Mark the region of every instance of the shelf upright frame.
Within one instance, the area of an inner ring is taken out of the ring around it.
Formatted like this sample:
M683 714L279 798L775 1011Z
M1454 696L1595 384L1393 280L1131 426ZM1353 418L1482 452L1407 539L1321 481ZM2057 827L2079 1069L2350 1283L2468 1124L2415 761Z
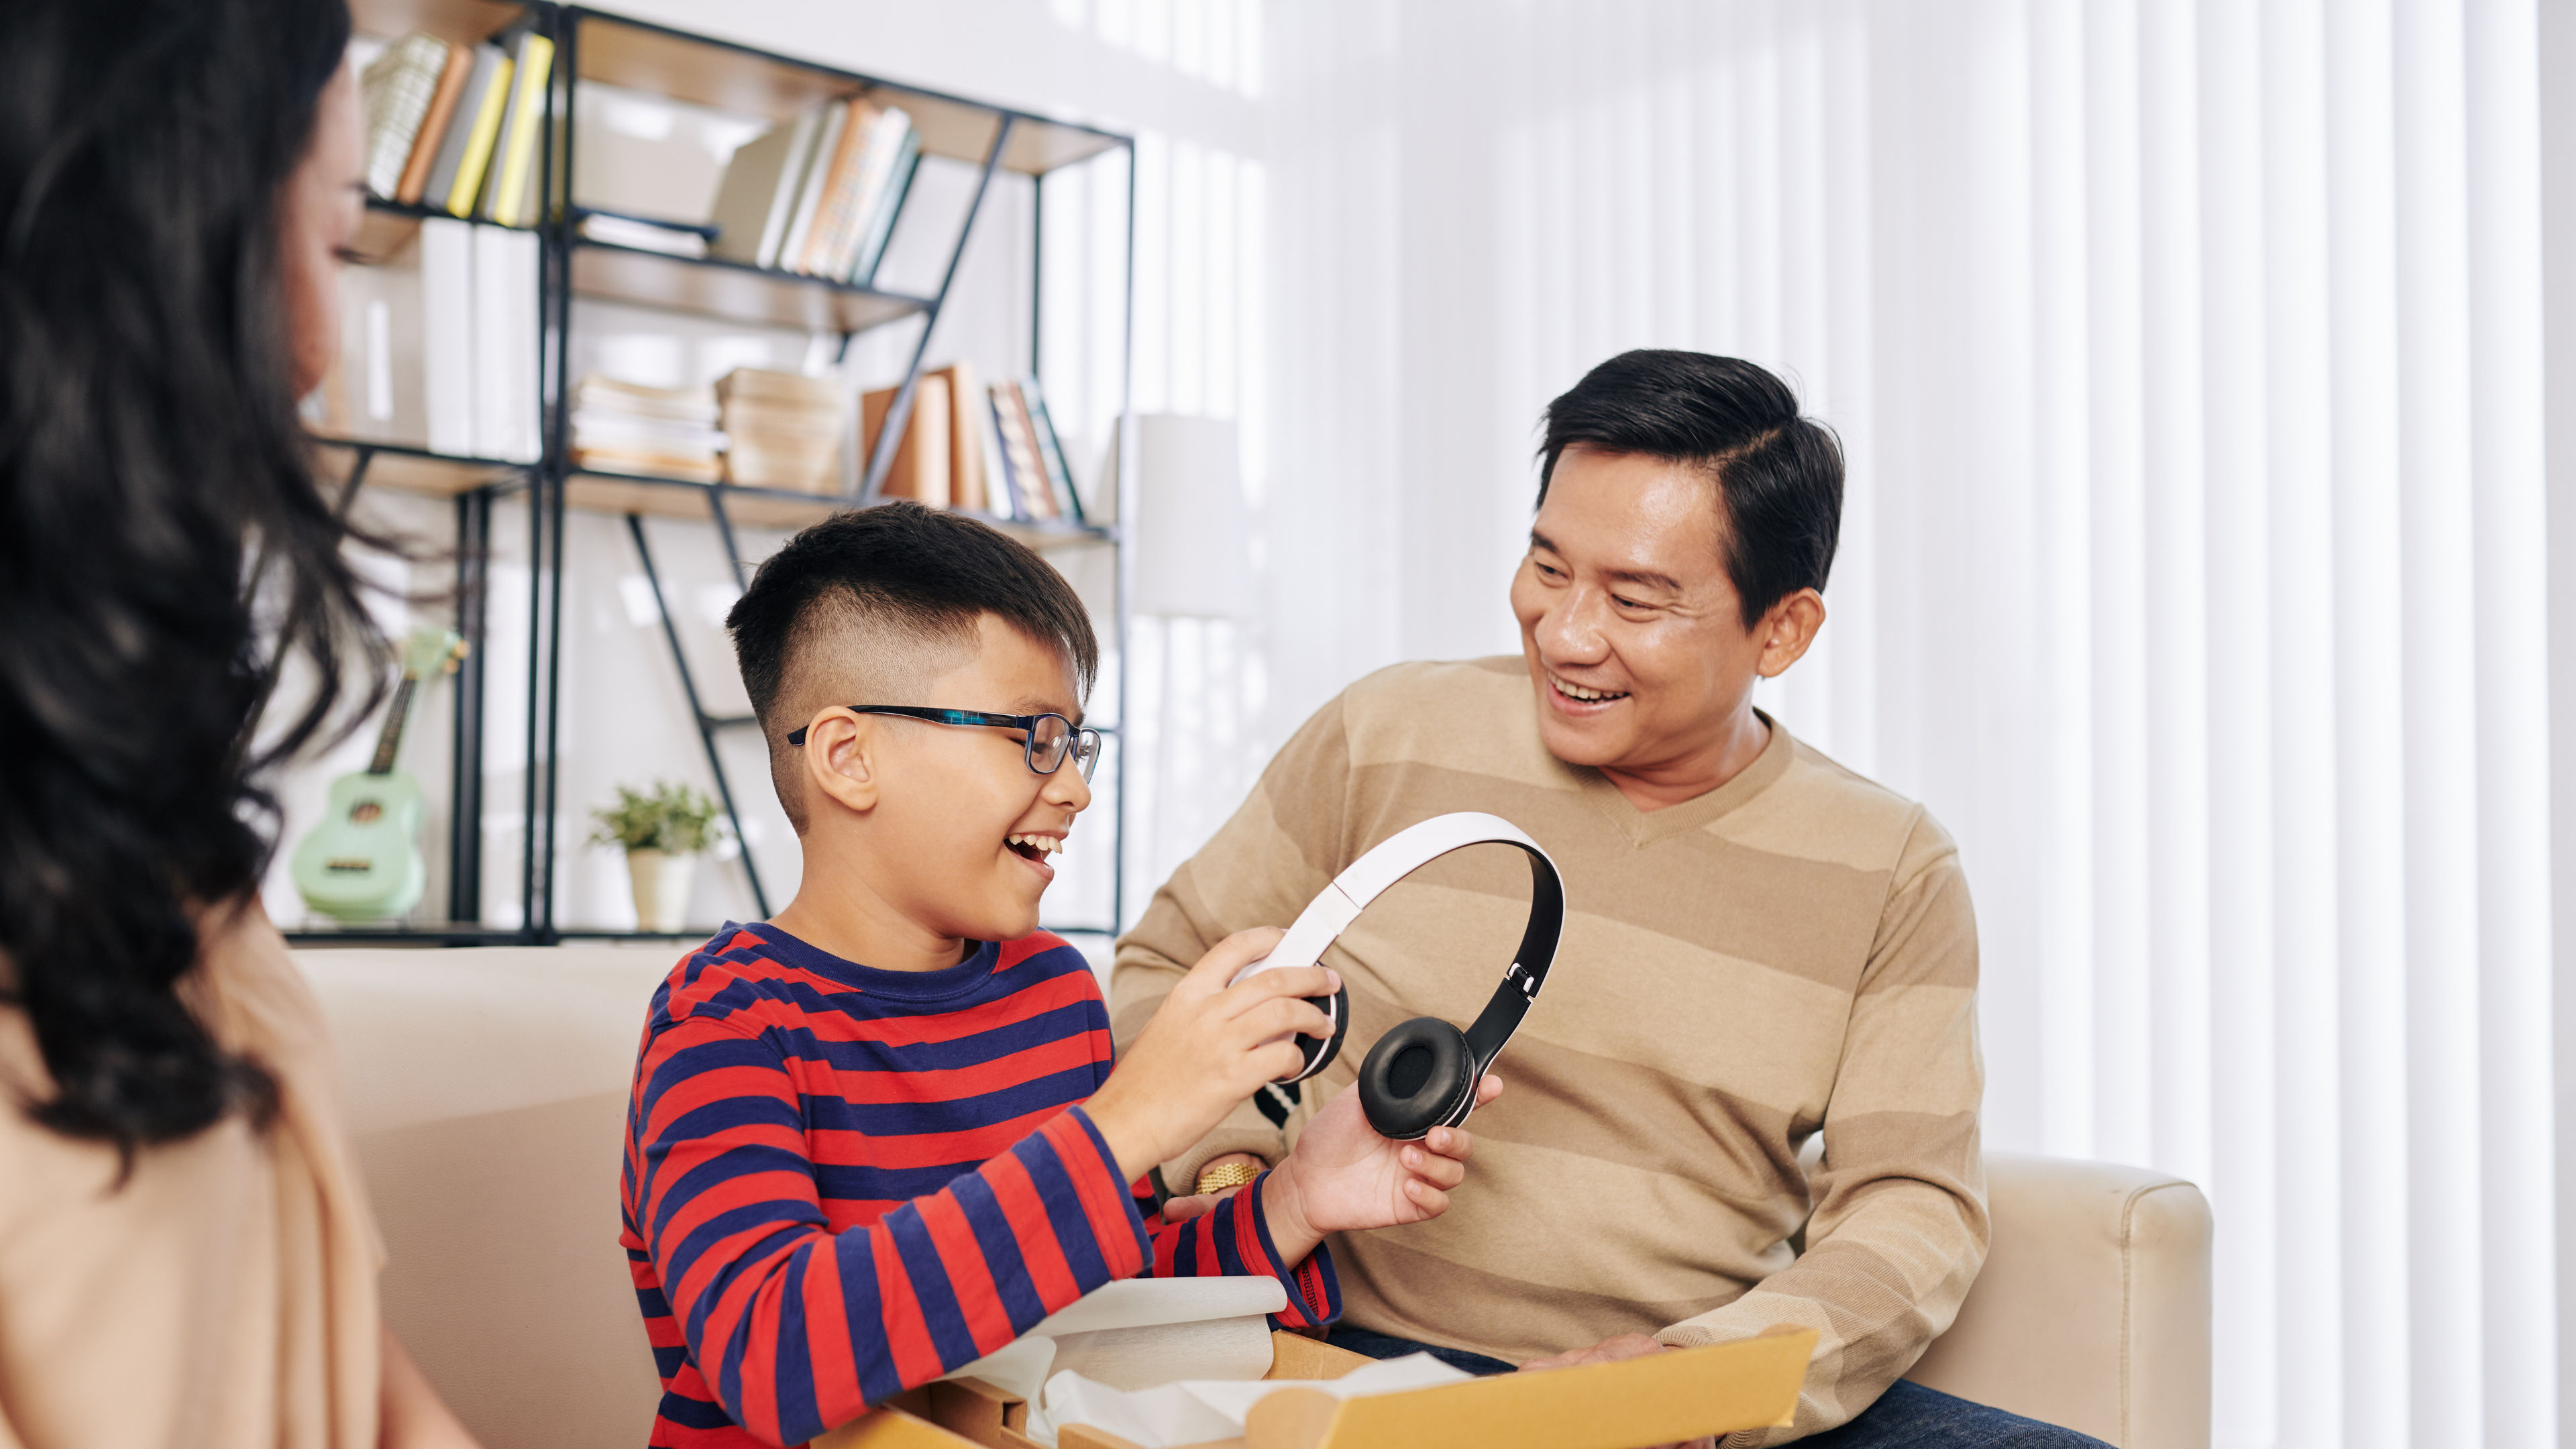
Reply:
M575 140L572 97L578 63L578 27L561 7L549 4L543 11L557 49L554 70L548 82L542 195L547 199L539 225L558 276L549 296L554 312L552 369L540 351L540 385L550 389L551 421L544 443L551 518L547 662L545 808L541 824L543 851L542 944L557 944L554 900L560 830L558 818L564 573L569 461L568 431L571 291L570 157Z

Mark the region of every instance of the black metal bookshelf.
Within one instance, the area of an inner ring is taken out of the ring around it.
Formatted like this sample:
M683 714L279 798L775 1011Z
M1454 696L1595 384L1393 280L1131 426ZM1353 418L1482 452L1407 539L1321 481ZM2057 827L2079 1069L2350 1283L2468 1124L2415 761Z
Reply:
M365 487L452 500L459 631L473 648L455 681L447 900L437 919L354 923L287 933L298 944L460 946L682 936L597 929L556 919L558 775L564 650L564 541L569 511L621 516L658 606L666 603L645 517L704 522L738 586L748 571L735 540L737 527L792 529L878 500L905 428L930 344L997 175L1033 177L1123 152L1129 192L1117 415L1126 415L1134 242L1133 139L1106 130L771 52L594 8L529 0L352 0L359 33L392 38L417 28L465 44L532 27L556 46L539 156L539 269L541 457L532 463L444 455L410 442L316 436L321 472L347 505ZM934 292L925 296L710 257L677 255L579 235L575 101L583 84L601 84L778 123L814 105L859 96L905 108L925 154L975 167L975 185ZM569 424L575 303L586 298L756 327L838 337L842 358L857 335L917 319L919 327L890 412L847 492L820 494L583 468L571 459ZM518 893L523 925L483 922L482 798L492 521L502 507L523 508L528 562L526 755ZM1114 647L1125 653L1129 565L1116 526L974 515L1037 548L1118 548ZM739 842L743 825L717 737L750 721L707 713L665 606L662 632L708 765ZM399 260L438 207L372 199L353 257L371 265ZM1124 770L1109 803L1112 917L1123 899ZM759 913L772 910L746 841L741 859ZM1045 266L1043 191L1033 212L1035 267ZM1031 275L1029 357L1038 360L1038 277ZM1115 921L1050 928L1085 935L1111 933Z

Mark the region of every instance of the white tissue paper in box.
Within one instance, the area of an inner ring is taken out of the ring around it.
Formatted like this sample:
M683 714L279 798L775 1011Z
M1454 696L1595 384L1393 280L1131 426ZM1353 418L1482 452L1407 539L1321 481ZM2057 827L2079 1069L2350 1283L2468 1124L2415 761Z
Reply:
M1138 1388L1184 1379L1259 1379L1272 1365L1268 1318L1287 1307L1286 1290L1274 1277L1132 1279L1108 1284L1044 1320L1009 1346L957 1369L949 1378L978 1378L1035 1405L1049 1375L1070 1370L1111 1386Z
M1146 1449L1163 1449L1243 1436L1250 1407L1265 1395L1287 1387L1315 1388L1339 1398L1406 1391L1465 1381L1471 1376L1422 1352L1366 1365L1334 1381L1186 1381L1140 1390L1118 1390L1071 1372L1059 1372L1047 1381L1041 1401L1032 1406L1025 1432L1043 1444L1056 1444L1058 1424L1079 1424L1116 1434Z

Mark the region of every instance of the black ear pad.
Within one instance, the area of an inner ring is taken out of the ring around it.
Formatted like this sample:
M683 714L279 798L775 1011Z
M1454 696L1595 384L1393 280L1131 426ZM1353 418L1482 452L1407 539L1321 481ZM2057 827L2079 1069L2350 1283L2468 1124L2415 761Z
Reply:
M1294 1039L1304 1058L1304 1064L1296 1074L1280 1080L1281 1084L1305 1080L1320 1072L1336 1058L1346 1037L1349 1021L1348 991L1345 986L1329 997L1305 998L1331 1017L1333 1026L1329 1036L1321 1038L1299 1034Z
M1422 1139L1435 1126L1450 1125L1475 1088L1472 1060L1463 1032L1443 1019L1424 1017L1407 1020L1383 1035L1371 1049L1359 1072L1358 1085L1364 1112L1372 1127L1382 1136L1397 1141Z

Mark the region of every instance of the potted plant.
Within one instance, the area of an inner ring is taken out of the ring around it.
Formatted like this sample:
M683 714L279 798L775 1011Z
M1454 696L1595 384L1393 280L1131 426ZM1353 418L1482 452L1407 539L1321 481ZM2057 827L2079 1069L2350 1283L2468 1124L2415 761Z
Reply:
M622 846L626 853L639 927L664 934L682 932L694 864L713 841L718 807L707 796L682 784L662 780L648 794L620 785L615 807L593 810L595 844Z

